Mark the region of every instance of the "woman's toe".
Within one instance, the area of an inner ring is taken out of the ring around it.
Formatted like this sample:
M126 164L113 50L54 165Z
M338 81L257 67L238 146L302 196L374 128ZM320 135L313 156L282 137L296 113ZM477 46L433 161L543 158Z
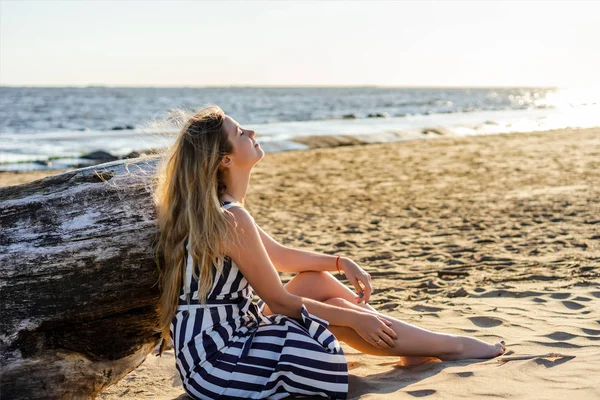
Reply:
M499 345L499 349L500 353L498 354L503 354L506 350L506 345L504 340L503 340L498 343Z

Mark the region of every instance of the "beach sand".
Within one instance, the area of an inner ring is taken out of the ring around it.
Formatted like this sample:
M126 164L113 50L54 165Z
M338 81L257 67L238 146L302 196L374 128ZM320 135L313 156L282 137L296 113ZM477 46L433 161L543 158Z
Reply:
M294 247L351 257L372 274L375 292L370 303L377 309L405 321L431 330L470 335L489 341L506 340L509 355L541 354L553 352L574 356L562 358L540 358L502 362L495 360L469 360L453 362L434 362L403 368L396 358L382 358L362 354L344 344L351 376L349 398L374 399L411 399L417 397L454 399L491 397L517 399L600 398L600 144L600 128L468 137L315 149L307 151L268 154L256 167L246 205L258 224L281 243ZM175 369L173 350L169 350L160 358L149 355L144 363L98 397L105 400L150 398L161 399L186 398ZM2 185L6 175L0 174Z

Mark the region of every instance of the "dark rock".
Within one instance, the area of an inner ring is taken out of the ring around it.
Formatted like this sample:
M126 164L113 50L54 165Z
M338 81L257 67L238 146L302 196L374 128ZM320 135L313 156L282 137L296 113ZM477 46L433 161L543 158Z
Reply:
M105 162L108 161L114 161L118 159L117 157L107 152L100 150L99 151L95 151L87 154L81 157L81 158L94 160L100 160Z
M372 113L367 115L368 118L387 118L389 116L388 113Z
M32 162L35 164L46 166L52 166L52 162L48 160L37 160Z
M128 159L137 158L141 157L143 153L141 153L137 151L133 151L122 157L124 159Z
M355 119L357 118L355 114L347 114L343 116L343 119Z

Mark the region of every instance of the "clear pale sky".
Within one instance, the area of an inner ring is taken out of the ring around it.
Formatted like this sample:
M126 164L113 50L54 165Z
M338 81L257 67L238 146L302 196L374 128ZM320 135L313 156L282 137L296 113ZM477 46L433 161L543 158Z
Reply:
M503 1L371 2L348 1L325 2L309 1L254 2L146 1L1 1L0 6L0 85L75 86L84 85L141 86L315 85L444 86L540 86L585 87L600 82L600 1Z

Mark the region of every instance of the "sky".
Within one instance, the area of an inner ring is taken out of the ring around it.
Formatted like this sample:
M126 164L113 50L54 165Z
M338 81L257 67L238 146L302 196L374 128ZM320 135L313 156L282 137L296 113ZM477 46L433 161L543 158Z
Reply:
M21 1L0 0L0 85L15 86L294 86L533 86L582 87L600 84L600 1L420 1L416 2L386 1L241 1L73 1Z

